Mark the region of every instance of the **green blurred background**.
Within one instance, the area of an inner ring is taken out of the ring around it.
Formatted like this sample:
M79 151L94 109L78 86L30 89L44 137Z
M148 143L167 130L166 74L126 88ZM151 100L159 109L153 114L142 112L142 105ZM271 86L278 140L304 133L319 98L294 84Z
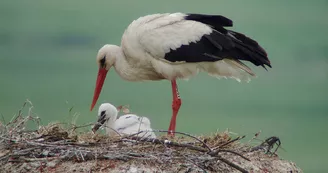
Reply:
M258 41L267 51L274 67L267 72L263 69L251 66L259 77L247 84L239 83L233 80L218 80L202 74L187 81L178 81L183 102L178 118L177 130L197 134L209 134L217 130L223 131L227 128L250 139L257 131L262 130L261 139L275 135L280 137L284 150L278 151L282 158L294 161L306 172L328 172L327 163L328 106L328 19L328 2L324 0L309 1L305 0L289 1L283 0L267 1L259 0L245 1L241 0L231 1L214 0L202 1L181 0L177 1L131 1L123 0L119 1L103 0L96 1L76 0L65 1L61 0L51 1L37 0L26 1L0 0L0 113L8 120L16 113L26 99L30 99L34 105L34 112L40 116L44 124L53 121L71 121L72 117L68 110L73 106L73 111L80 114L77 123L81 124L96 120L96 108L93 112L89 111L96 78L97 68L95 57L99 48L106 43L120 44L121 35L129 23L140 16L154 13L171 12L182 12L216 14L222 14L234 21L234 30L244 33ZM171 114L171 86L168 81L137 83L125 82L112 70L108 75L104 88L98 103L107 101L116 105L129 104L132 112L151 118L153 129L167 129Z

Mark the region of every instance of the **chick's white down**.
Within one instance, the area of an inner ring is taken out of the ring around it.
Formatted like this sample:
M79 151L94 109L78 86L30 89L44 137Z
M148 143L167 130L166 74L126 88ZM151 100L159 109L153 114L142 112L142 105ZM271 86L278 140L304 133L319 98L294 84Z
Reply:
M146 117L140 117L134 114L128 114L120 116L117 120L118 112L118 111L116 107L109 103L104 103L100 105L98 112L98 118L101 117L101 113L105 111L105 117L104 117L106 120L104 124L105 130L107 135L113 135L117 133L124 135L129 135L136 134L141 131L144 131L135 136L137 136L141 137L156 138L156 136L152 130L151 126L150 125L150 120Z

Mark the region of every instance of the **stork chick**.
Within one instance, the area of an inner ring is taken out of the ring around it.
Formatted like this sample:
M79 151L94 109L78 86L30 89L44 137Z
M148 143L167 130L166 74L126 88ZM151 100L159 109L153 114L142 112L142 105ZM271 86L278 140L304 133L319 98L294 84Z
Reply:
M97 122L92 129L93 132L96 132L100 127L104 125L105 127L106 134L110 136L117 134L117 133L125 135L131 135L136 134L141 131L144 131L135 136L151 138L156 138L156 136L152 130L150 126L150 120L146 117L140 117L134 114L128 114L121 116L117 120L118 112L118 111L116 107L109 103L104 103L100 105L98 112L98 118Z

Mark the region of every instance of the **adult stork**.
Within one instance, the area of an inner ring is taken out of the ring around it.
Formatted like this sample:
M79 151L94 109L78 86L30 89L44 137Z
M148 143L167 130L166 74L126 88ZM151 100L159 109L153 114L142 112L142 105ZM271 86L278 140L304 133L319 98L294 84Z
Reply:
M189 14L179 13L167 13L163 14L156 14L144 16L132 22L125 31L122 37L121 46L105 44L99 51L96 58L99 68L91 109L95 106L102 88L107 73L113 65L118 74L124 79L130 81L135 81L160 80L165 79L171 81L173 98L172 107L173 112L169 128L169 134L174 135L176 123L176 119L181 103L181 99L179 95L176 79L187 78L195 75L200 71L206 72L210 75L217 77L233 78L239 81L249 81L251 76L255 76L252 70L240 60L248 61L257 66L261 66L265 68L265 65L271 67L270 62L264 49L254 40L240 33L223 28L233 26L233 22L229 19L220 15Z

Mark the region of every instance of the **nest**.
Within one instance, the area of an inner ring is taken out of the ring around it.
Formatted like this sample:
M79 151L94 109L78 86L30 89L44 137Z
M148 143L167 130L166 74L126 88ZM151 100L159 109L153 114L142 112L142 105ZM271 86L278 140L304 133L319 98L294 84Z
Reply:
M155 139L138 137L137 134L126 136L118 136L109 137L99 133L93 134L89 129L91 124L79 126L71 124L55 123L51 123L45 126L40 125L40 119L32 115L30 107L29 112L26 117L20 112L8 124L0 124L0 163L2 171L15 172L28 172L32 171L51 172L103 172L101 171L110 172L235 172L264 171L275 172L275 170L282 171L292 171L301 172L294 163L282 161L275 154L271 155L266 154L262 151L251 151L251 147L240 143L239 140L246 136L240 136L232 138L228 131L213 134L209 136L200 136L196 137L185 133L177 132L176 137L172 137L163 135ZM34 123L36 130L27 130L26 126L30 122ZM161 133L166 131L157 130L156 132Z

